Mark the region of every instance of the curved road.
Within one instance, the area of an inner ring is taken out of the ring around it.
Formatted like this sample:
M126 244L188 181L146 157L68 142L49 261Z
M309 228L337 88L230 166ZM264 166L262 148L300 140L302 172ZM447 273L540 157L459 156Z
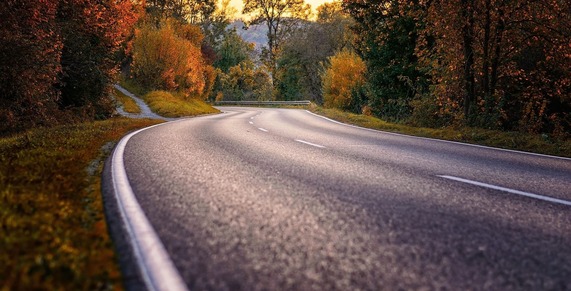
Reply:
M134 135L126 146L124 155L125 169L135 195L187 286L192 290L471 290L571 290L571 160L485 148L379 132L339 124L302 110L221 107L223 114L177 121L155 127Z

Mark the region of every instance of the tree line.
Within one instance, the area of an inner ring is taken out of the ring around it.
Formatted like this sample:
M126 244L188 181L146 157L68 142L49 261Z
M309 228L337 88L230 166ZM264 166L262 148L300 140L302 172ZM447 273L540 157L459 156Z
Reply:
M290 100L309 99L321 105L377 116L386 120L433 127L461 125L548 134L566 138L571 130L571 2L564 0L346 0L323 4L315 12L302 0L245 0L243 13L249 18L245 25L263 25L267 27L268 44L259 50L243 40L236 29L229 28L234 13L227 0L217 4L214 0L7 0L0 4L0 113L1 131L74 120L106 118L112 114L114 105L109 95L110 84L116 81L120 66L125 78L132 79L146 90L178 91L182 97L215 100Z
M226 10L217 8L215 0L7 0L0 3L0 115L0 134L7 134L38 126L43 126L110 118L115 110L115 102L111 96L112 87L121 77L131 79L146 91L159 90L177 91L184 98L209 98L214 85L217 70L213 66L217 59L215 50L229 23Z
M571 129L571 2L564 0L535 1L531 0L346 0L319 6L316 21L309 21L303 1L247 0L244 12L253 14L253 24L265 21L268 25L268 45L261 57L271 73L275 99L310 99L319 104L377 116L386 120L431 127L452 126L474 126L493 129L522 131L532 133L548 133L556 137L568 137Z
M108 95L108 83L112 80L116 70L115 54L121 49L124 40L136 20L136 11L130 1L60 0L4 0L0 5L0 85L0 133L40 125L48 125L58 122L65 122L87 118L103 118L111 112L112 103Z
M556 136L567 137L571 131L571 2L564 0L457 0L453 1L431 0L345 0L342 7L355 19L356 51L367 64L367 81L361 93L361 105L368 106L375 115L392 120L407 120L418 125L429 126L440 126L458 124L506 130L517 130L533 133L550 133Z

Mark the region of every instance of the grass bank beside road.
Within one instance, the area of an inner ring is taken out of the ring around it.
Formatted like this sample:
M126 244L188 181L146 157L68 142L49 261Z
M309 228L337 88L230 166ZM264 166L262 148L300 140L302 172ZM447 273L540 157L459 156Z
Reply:
M120 288L121 282L112 244L109 238L104 217L100 187L100 177L103 161L117 141L129 131L159 123L157 120L120 118L96 122L37 129L0 139L0 290L110 290Z
M147 91L133 81L131 80L123 80L120 82L122 87L144 100L153 112L164 117L173 118L218 113L221 112L204 101L197 99L186 99L180 93L164 91Z
M386 122L380 119L370 116L345 112L334 109L328 109L315 106L311 106L307 108L313 112L338 121L362 127L403 134L424 137L468 143L500 148L566 157L571 157L571 140L567 139L561 140L553 139L546 135L535 135L518 132L508 132L467 127L454 128L450 127L444 128L424 128Z
M163 91L152 91L143 96L142 98L149 106L153 112L164 117L178 117L193 116L207 114L218 113L219 111L202 100L192 99L186 100L181 97L169 92Z
M137 104L134 99L124 94L120 91L117 89L113 89L113 92L117 100L123 108L124 111L128 113L137 114L141 113L141 110Z

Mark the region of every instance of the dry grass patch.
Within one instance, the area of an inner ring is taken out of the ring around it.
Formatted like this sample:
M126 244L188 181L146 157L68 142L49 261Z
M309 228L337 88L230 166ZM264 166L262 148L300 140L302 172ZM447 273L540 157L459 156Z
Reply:
M143 98L153 112L165 117L178 117L193 116L207 114L218 113L219 111L202 100L194 99L185 100L182 96L178 96L166 91L153 91L143 96Z
M559 140L553 139L545 135L534 135L517 132L507 132L466 127L456 128L449 127L445 128L424 128L386 122L375 117L345 112L334 109L328 109L312 106L308 109L319 114L338 121L363 127L385 131L399 133L416 136L440 139L509 149L566 157L571 157L571 139Z
M100 188L100 177L102 162L112 147L112 141L116 141L131 130L159 123L155 120L136 120L120 118L103 121L31 130L25 133L0 139L0 257L0 290L107 290L120 288L120 276L104 218Z
M141 113L141 110L137 104L134 99L124 94L120 91L116 89L114 89L114 95L116 96L117 100L122 106L124 111L128 113L139 114Z

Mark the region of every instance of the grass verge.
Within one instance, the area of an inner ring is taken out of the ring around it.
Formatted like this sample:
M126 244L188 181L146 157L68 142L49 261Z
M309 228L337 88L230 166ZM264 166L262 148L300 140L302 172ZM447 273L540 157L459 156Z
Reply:
M105 224L100 187L100 176L103 162L114 142L131 130L159 123L153 120L119 118L95 122L31 130L25 133L0 139L0 250L0 290L111 290L121 288L120 274L115 261L114 252Z
M534 135L517 132L508 132L467 127L457 128L423 128L386 122L380 119L371 116L349 113L334 109L327 109L315 106L311 106L308 110L338 121L363 127L385 131L399 133L416 136L462 142L487 146L531 152L566 157L571 157L571 140L553 140L545 135Z
M138 96L142 96L141 98L144 100L153 112L164 117L174 118L178 117L193 116L205 114L219 113L220 111L216 109L207 103L201 100L195 99L186 100L182 95L176 93L164 91L154 91L148 92L132 80L128 79L123 79L120 83L124 88Z
M201 100L195 99L185 100L181 97L165 91L152 91L143 96L143 98L153 112L165 117L179 117L200 115L205 114L217 113L220 111Z
M123 106L123 110L128 113L139 114L141 113L141 110L133 98L131 98L124 94L120 91L116 89L114 89L114 94L116 97L118 102Z

